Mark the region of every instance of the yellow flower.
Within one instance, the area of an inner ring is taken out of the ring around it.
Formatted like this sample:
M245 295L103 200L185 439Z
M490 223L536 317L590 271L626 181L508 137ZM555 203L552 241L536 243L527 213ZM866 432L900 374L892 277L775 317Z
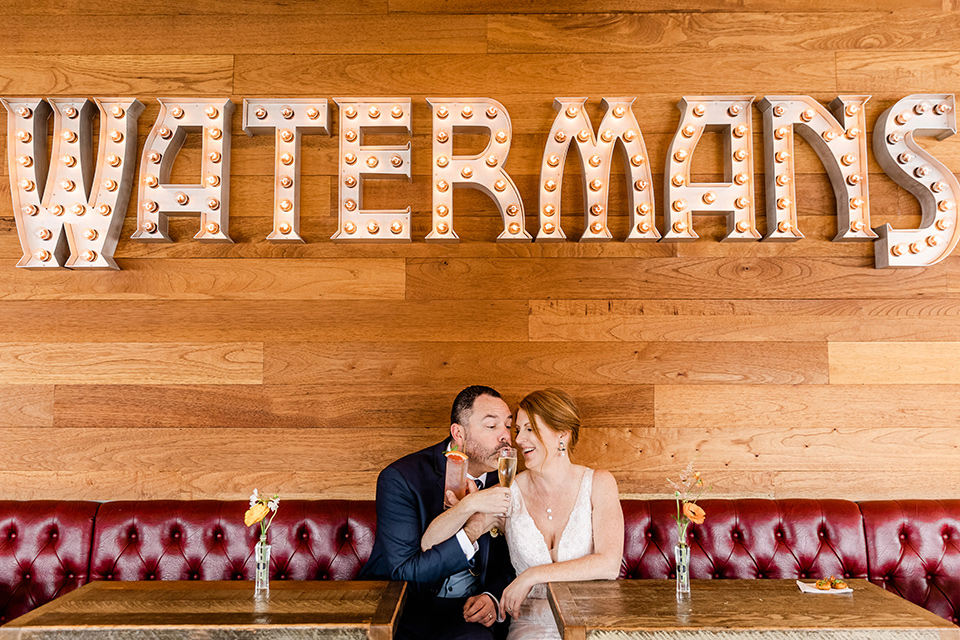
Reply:
M705 521L705 511L696 504L688 502L684 502L683 507L683 514L692 522L699 525Z
M269 514L269 508L265 505L261 503L257 503L247 510L244 516L244 524L248 527L261 521Z

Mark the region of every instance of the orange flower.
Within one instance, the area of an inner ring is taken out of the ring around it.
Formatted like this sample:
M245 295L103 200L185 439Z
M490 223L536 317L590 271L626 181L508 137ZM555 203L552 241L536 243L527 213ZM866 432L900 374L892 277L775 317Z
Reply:
M705 512L702 508L695 504L690 502L683 502L683 514L692 522L699 525L705 521Z
M247 527L260 522L268 515L270 511L268 507L261 503L257 503L247 510L244 516L244 522Z

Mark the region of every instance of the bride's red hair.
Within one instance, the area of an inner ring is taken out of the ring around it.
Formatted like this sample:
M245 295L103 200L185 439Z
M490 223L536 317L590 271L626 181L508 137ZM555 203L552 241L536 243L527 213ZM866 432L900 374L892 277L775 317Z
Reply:
M581 423L579 409L570 395L560 389L546 389L531 392L519 403L517 411L523 410L530 418L532 428L537 437L542 441L539 431L538 425L542 424L555 431L570 433L569 449L573 450L578 442ZM516 413L513 420L516 424Z

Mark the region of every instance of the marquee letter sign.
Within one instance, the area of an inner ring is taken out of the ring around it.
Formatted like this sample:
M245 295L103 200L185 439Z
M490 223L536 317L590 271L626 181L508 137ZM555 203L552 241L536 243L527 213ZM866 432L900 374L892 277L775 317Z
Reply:
M691 241L700 237L693 231L692 212L727 213L727 233L723 241L754 241L761 237L756 228L753 192L752 121L752 96L714 97L685 97L680 102L681 122L669 148L664 175L665 185L664 196L665 226L664 241ZM724 183L691 184L691 158L703 132L720 132L724 140Z
M936 136L942 140L956 133L955 103L952 95L933 94L929 95L911 95L901 100L883 114L875 126L873 143L874 153L880 165L893 180L916 196L920 203L922 216L920 228L911 230L894 229L888 224L878 228L880 238L875 245L875 267L932 265L946 258L954 249L958 240L957 199L960 194L960 185L952 172L917 143L914 138L915 134Z
M339 227L332 240L342 242L410 242L410 206L403 210L364 210L362 204L363 182L365 178L396 179L411 179L411 155L409 142L402 146L374 146L362 144L364 132L411 135L411 100L407 98L335 98L340 109L339 178Z
M507 158L512 138L512 129L508 113L498 101L480 98L428 98L427 101L433 108L433 227L425 239L429 242L459 242L453 227L453 188L472 188L481 190L493 199L503 220L504 229L497 241L529 242L532 238L525 228L524 208L517 187L503 168ZM474 156L453 155L453 136L458 133L477 134L489 134L491 139L484 151Z
M250 100L244 99L243 104L243 130L247 135L275 133L273 228L267 239L273 242L304 242L299 234L300 158L301 138L303 134L329 133L329 119L327 101L323 99L282 99Z
M612 240L607 223L607 216L612 157L615 144L622 150L627 180L627 197L631 223L627 241L654 241L660 237L655 225L652 181L646 149L632 107L635 98L604 98L602 102L604 113L600 126L599 142L584 109L586 98L557 98L553 104L557 114L545 147L540 176L538 242L566 240L560 220L563 169L568 150L575 143L582 169L585 229L580 242Z
M141 161L138 195L138 229L131 238L151 242L171 242L168 232L168 215L200 214L201 229L193 238L205 242L232 242L229 236L229 211L228 207L231 136L231 122L234 106L230 100L208 101L194 101L187 99L160 98L161 109L154 127L148 136ZM201 183L197 185L169 185L172 167L188 133L202 133Z
M137 120L144 106L137 100L128 98L99 98L92 102L84 98L32 99L2 99L8 114L8 154L12 201L23 255L17 266L27 268L74 268L119 269L113 257L120 234L131 190L137 137ZM98 108L100 113L99 147L94 168L92 163L93 117ZM52 164L47 153L47 124L52 110L54 118Z
M864 106L870 96L840 96L829 105L836 118L818 102L807 96L766 96L759 105L764 117L765 173L767 201L767 234L764 240L789 241L804 238L798 227L794 180L795 174L793 136L794 128L812 146L826 169L836 198L838 234L833 241L869 240L878 237L870 228L868 189L868 171Z
M602 119L596 131L585 110L587 97L556 97L552 125L543 150L537 196L538 242L566 242L561 222L561 197L564 163L573 144L582 168L584 230L579 242L613 241L607 220L614 149L619 149L623 158L630 227L623 241L696 241L693 218L696 213L726 214L726 241L760 241L756 219L751 96L691 96L679 101L680 123L670 143L664 169L664 227L658 231L650 161L630 97L602 98ZM960 183L950 169L919 145L914 136L948 137L956 133L955 99L952 94L920 94L905 97L883 114L874 126L873 151L884 172L919 199L923 219L918 229L871 228L865 108L869 95L840 95L826 107L807 95L766 95L757 105L764 118L766 242L802 240L796 203L794 133L800 134L813 148L828 174L837 203L837 232L833 241L874 241L876 268L929 266L949 257L960 239L957 205ZM0 98L8 113L8 160L14 216L23 253L17 267L118 269L114 256L133 184L138 118L144 107L136 98ZM131 239L169 243L168 215L200 215L200 229L194 240L232 243L228 232L232 102L228 99L205 100L160 98L160 112L142 151L138 181L137 228ZM431 225L426 242L460 242L453 223L453 189L478 188L494 201L503 225L498 242L530 242L520 192L504 168L512 140L511 118L502 104L489 98L427 98L432 114ZM364 179L411 179L411 145L364 145L365 133L413 135L411 98L335 98L340 111L336 242L412 242L411 209L369 210L363 208ZM275 135L273 226L268 242L300 242L300 155L303 134L330 133L330 114L326 98L268 98L243 100L243 130L249 135ZM721 133L724 147L724 181L693 184L690 162L704 133ZM170 185L172 166L189 133L202 134L200 184ZM454 135L486 135L486 148L477 155L455 155ZM99 150L93 164L93 118L100 109ZM49 116L54 117L53 154L47 154Z

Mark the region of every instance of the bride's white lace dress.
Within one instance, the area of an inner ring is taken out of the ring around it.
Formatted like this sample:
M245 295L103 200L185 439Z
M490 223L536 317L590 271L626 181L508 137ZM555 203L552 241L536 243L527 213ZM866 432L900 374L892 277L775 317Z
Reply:
M512 515L507 520L505 536L507 540L511 561L518 575L530 567L580 558L593 553L592 494L593 469L587 469L582 477L576 502L563 531L553 550L549 549L545 539L528 512L517 482L512 484ZM546 587L541 584L534 587L521 607L520 618L513 618L507 640L557 640L561 638L546 598Z

